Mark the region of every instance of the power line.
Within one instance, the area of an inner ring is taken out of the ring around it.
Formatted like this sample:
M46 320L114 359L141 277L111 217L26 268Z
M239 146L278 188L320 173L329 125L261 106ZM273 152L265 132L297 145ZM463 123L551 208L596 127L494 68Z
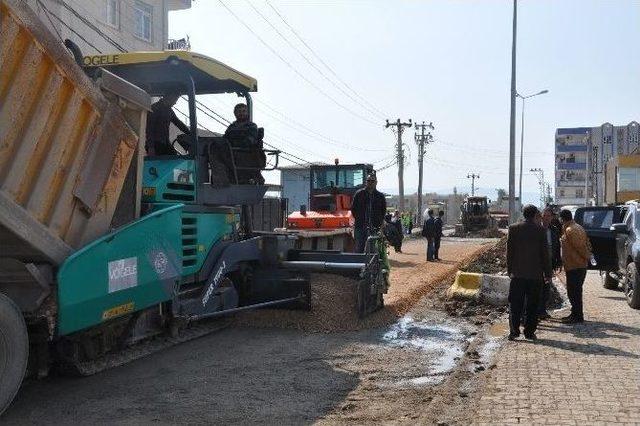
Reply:
M285 59L270 45L259 35L231 9L225 4L223 0L218 0L221 5L242 25L282 62L304 81L330 100L336 105L358 118L373 125L378 125L375 121L369 119L361 115L339 102L334 98L310 80L289 62Z
M369 112L380 117L383 117L383 115L370 108L345 90L337 84L331 79L318 67L285 36L280 31L269 19L252 4L249 0L245 0L248 5L278 34L289 46L293 49L314 69L335 88L346 96Z
M348 89L358 97L368 104L380 114L383 116L389 115L381 111L359 94L339 77L339 75L331 68L299 34L287 21L281 13L267 0L266 3L278 16L289 29L295 36L313 55L319 62L335 76L338 81L339 81Z

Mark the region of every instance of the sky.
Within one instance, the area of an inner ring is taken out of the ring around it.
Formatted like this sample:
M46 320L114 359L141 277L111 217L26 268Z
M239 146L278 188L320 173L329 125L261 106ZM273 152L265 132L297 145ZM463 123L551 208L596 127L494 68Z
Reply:
M433 143L426 146L424 192L470 191L469 173L479 174L477 192L495 198L495 188L508 188L512 2L493 0L455 1L390 1L356 0L349 1L195 0L190 9L169 13L169 38L189 36L192 50L212 57L258 79L253 121L265 129L265 141L293 155L296 162L372 162L378 170L378 189L392 194L398 191L397 167L393 165L396 136L385 124L385 119L433 123ZM529 170L543 168L546 180L552 183L554 170L554 135L557 127L597 126L605 122L621 125L640 120L640 0L524 0L518 1L517 92L526 95L546 89L549 93L527 100L525 109L523 201L537 200L538 180ZM413 127L405 129L402 140L406 147L405 194L415 193L418 179L417 152ZM204 96L203 102L228 119L233 119L232 107L239 100L234 95ZM203 116L199 121L212 130L225 129L222 125ZM517 103L517 140L519 145L521 101ZM274 171L266 176L270 183L280 182ZM291 161L283 160L280 165L291 165Z

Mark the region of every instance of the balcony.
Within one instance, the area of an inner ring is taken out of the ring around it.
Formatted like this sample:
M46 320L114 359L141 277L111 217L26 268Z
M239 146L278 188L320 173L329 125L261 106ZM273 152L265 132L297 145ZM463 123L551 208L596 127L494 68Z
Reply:
M587 145L585 144L572 144L566 145L556 144L556 152L560 153L565 152L587 152Z
M167 40L167 45L166 49L169 50L181 50L190 51L191 49L189 38L188 35L186 38L176 39L178 40L172 39Z
M585 170L586 168L586 162L580 162L570 163L564 162L566 163L557 163L556 166L558 170Z

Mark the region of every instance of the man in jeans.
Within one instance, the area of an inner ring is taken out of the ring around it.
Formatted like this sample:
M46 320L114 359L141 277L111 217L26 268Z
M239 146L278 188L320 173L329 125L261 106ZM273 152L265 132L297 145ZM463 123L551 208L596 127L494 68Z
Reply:
M444 210L439 210L438 217L434 219L435 226L434 243L434 256L435 260L440 260L439 255L439 249L441 244L441 240L443 233L443 222Z
M436 233L436 225L434 217L434 213L432 209L429 209L427 213L428 217L424 222L422 232L422 236L427 239L427 261L431 262L435 260L434 240Z
M509 340L515 340L520 334L520 324L526 298L526 315L524 331L525 338L529 340L536 340L537 317L538 305L543 284L543 280L551 281L552 273L546 237L543 229L536 221L536 216L539 212L538 208L532 205L526 205L523 209L524 221L510 226L507 241L507 271L511 279L508 298L510 306L510 327Z
M560 213L560 218L562 222L563 234L560 239L563 265L566 275L566 281L567 293L571 306L571 314L563 319L562 317L562 322L570 324L582 323L584 321L583 308L583 285L585 280L587 268L591 255L591 245L584 229L573 220L572 213L568 210L562 210Z

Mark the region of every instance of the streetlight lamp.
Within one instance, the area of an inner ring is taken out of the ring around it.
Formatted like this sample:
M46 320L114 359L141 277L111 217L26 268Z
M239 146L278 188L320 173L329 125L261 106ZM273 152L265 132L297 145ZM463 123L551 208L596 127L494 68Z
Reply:
M519 198L521 204L522 202L522 188L523 166L523 148L524 126L524 120L525 100L536 96L548 93L546 89L536 93L524 96L516 92L516 97L522 98L521 123L521 132L520 155L520 162L519 185Z

